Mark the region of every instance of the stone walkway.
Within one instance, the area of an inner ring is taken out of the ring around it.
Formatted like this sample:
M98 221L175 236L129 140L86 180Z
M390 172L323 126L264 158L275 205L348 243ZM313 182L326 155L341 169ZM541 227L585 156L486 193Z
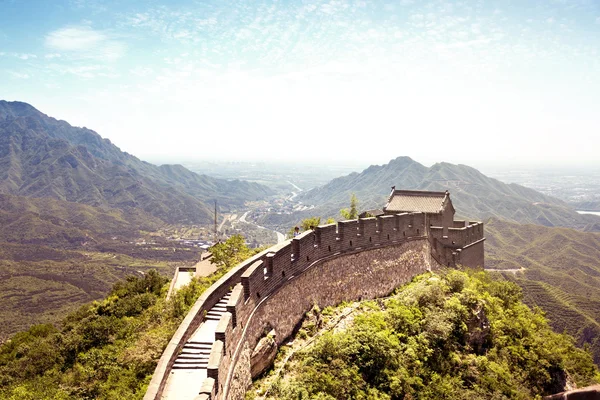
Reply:
M219 321L226 312L226 305L232 293L228 293L213 307L207 313L205 319L196 331L185 344L181 353L175 361L174 365L165 387L162 398L170 400L194 400L198 394L204 381L207 377L207 369L209 356L215 341L215 332Z

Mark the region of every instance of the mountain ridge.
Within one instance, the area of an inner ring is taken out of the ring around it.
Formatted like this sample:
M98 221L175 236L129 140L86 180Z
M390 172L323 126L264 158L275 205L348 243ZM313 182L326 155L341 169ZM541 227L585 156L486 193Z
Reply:
M98 207L108 207L129 210L138 207L153 216L170 223L209 223L212 219L212 206L205 203L216 200L223 209L242 207L247 200L263 199L273 194L272 190L260 184L241 181L229 181L196 174L179 165L175 166L165 165L157 166L141 160L121 150L111 142L90 129L73 127L66 122L45 115L27 103L0 101L0 193L39 198L49 198L86 204Z
M508 184L486 176L475 168L462 164L457 165L445 162L437 163L428 168L408 157L403 156L393 159L388 164L370 166L359 173L354 173L332 180L327 184L300 194L297 199L307 204L318 204L313 212L319 215L330 216L347 205L351 194L355 193L360 202L361 209L380 208L384 205L391 187L416 190L449 191L458 215L462 217L485 219L495 217L521 223L532 223L548 226L561 226L591 231L600 231L600 220L579 214L564 201L548 196L529 188L513 183Z

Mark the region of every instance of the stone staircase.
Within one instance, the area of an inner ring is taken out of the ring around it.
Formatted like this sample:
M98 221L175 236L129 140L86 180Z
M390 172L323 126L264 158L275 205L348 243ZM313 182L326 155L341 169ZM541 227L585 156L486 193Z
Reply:
M223 315L227 312L226 307L228 301L231 295L231 291L219 300L219 302L208 311L204 320L196 331L185 344L181 352L175 361L170 375L163 393L163 399L192 400L197 396L203 382L207 377L207 373L208 361L212 347L215 341L215 332L219 321Z

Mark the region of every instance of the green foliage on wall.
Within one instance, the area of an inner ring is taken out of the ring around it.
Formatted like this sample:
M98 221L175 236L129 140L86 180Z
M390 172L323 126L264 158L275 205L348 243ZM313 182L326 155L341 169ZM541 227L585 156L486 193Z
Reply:
M312 217L306 218L301 221L299 225L296 225L300 228L300 232L305 231L318 226L320 225L321 217L318 217L314 216ZM295 226L289 229L286 235L287 239L295 237L294 236ZM332 223L336 221L332 221L331 223Z
M350 208L348 209L344 209L340 210L340 213L342 217L346 220L358 219L358 201L356 195L352 193L350 201Z
M597 382L600 377L589 353L575 347L572 337L552 332L544 315L539 309L532 310L523 304L521 290L513 283L491 279L489 274L482 272L464 272L453 270L439 274L424 274L398 290L389 300L368 303L347 328L321 334L311 346L296 354L286 373L271 389L270 398L289 399L531 399L563 390L566 383L584 386Z

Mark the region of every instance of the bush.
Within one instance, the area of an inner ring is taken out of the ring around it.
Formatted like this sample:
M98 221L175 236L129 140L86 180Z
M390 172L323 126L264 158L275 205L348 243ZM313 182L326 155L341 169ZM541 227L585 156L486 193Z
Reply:
M353 324L344 331L326 332L316 340L313 346L296 355L296 368L289 372L290 377L283 377L274 397L284 399L324 398L331 399L399 399L403 398L434 399L528 399L558 392L564 389L569 376L576 385L584 386L598 381L598 372L588 351L576 348L572 338L552 332L543 313L521 304L521 290L511 282L493 280L484 272L452 270L438 275L424 274L398 291L394 297L384 302L383 310L377 307L363 307L363 313L355 316Z

